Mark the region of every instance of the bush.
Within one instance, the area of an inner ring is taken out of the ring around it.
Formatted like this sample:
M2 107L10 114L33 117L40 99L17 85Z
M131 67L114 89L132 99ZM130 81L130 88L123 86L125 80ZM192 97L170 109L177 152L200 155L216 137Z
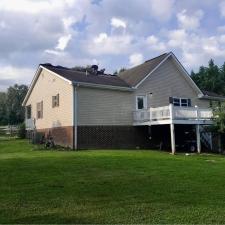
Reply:
M26 128L24 123L23 123L19 125L18 136L19 138L24 139L25 139L26 135Z

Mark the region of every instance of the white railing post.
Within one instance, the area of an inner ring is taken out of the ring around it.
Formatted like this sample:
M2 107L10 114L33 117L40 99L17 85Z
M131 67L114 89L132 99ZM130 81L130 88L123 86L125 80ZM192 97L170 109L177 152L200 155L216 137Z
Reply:
M171 124L173 122L174 116L174 110L172 102L169 106L170 116Z
M195 106L196 112L196 119L199 120L199 110L197 105Z
M149 108L149 120L151 123L151 108Z

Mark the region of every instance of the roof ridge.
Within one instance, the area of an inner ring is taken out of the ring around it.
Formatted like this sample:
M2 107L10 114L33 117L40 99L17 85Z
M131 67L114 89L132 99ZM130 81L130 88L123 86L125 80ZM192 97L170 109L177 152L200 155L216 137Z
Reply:
M171 53L167 52L165 53L164 53L160 55L145 61L144 63L148 62L160 57Z

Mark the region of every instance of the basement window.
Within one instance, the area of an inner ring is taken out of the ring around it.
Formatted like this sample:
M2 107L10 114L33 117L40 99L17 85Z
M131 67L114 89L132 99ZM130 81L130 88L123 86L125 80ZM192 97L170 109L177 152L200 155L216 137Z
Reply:
M52 108L59 107L59 94L55 95L57 96L52 96Z

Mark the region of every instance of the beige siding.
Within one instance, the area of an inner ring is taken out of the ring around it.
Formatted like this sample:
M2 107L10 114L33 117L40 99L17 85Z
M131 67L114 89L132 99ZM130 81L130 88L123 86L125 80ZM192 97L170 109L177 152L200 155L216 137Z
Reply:
M125 92L116 90L98 89L90 88L86 88L78 87L78 125L130 125L133 123L132 116L132 112L133 98L131 92Z
M47 71L43 70L40 75L26 104L27 105L31 104L32 108L32 117L36 119L36 128L41 129L57 127L66 126L72 126L72 112L73 112L72 108L73 94L72 96L73 90L72 85L58 77L53 75ZM43 100L43 119L37 119L37 103ZM59 107L52 108L52 96L56 95L59 94Z
M202 100L198 99L198 94L186 80L178 69L174 62L170 59L169 59L164 63L144 81L139 87L137 91L135 91L134 95L143 94L148 96L147 101L148 107L156 107L169 105L169 96L177 97L190 98L191 100L192 106L198 105L200 107L209 107L209 100ZM149 93L152 93L152 97L150 97ZM134 98L135 100L135 95ZM135 109L135 104L134 107Z

